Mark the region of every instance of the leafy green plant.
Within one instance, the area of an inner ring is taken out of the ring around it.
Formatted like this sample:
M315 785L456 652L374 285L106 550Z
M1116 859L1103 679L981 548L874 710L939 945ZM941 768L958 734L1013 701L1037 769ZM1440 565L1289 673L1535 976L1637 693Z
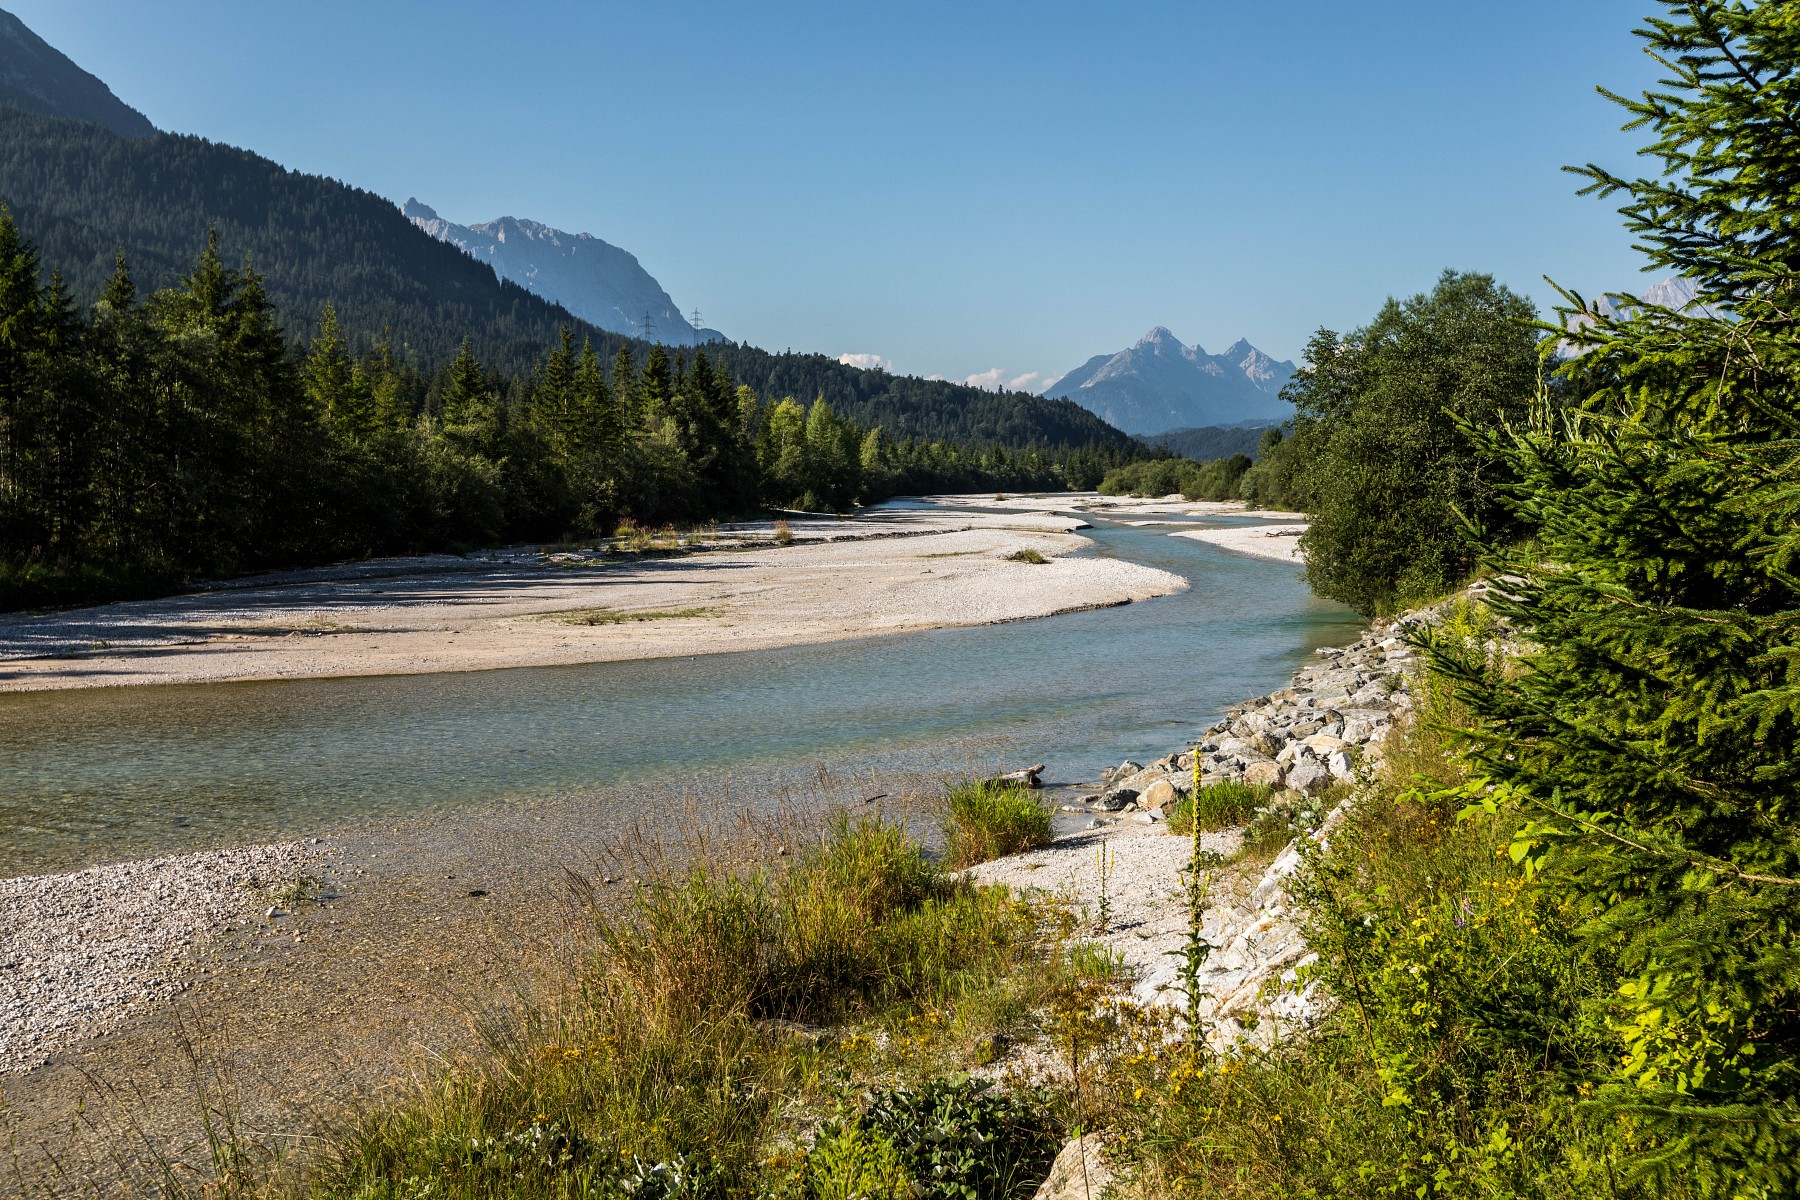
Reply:
M827 1121L821 1128L806 1159L804 1173L805 1191L810 1200L913 1200L912 1180L891 1138L866 1126L861 1119Z
M1051 812L1030 789L1015 783L966 780L948 789L944 827L947 860L957 869L1049 844L1052 834Z
M1010 1095L981 1080L961 1078L931 1080L915 1088L901 1087L880 1090L868 1096L861 1122L867 1130L890 1141L915 1185L913 1195L920 1200L1003 1200L1029 1196L1048 1171L1057 1150L1056 1132L1045 1095Z
M1026 547L1004 556L1006 560L1016 562L1037 565L1047 564L1050 560L1034 547Z

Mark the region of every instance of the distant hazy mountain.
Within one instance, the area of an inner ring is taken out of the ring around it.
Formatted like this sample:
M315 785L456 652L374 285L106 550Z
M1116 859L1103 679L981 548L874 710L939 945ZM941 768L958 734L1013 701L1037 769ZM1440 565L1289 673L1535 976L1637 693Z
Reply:
M537 222L508 217L470 227L452 223L418 200L408 199L401 211L427 234L458 247L495 270L497 274L607 330L679 347L726 340L720 331L694 328L672 299L631 253L588 234L571 234Z
M158 131L145 116L121 102L101 80L88 73L36 35L13 14L0 9L0 104L40 114L86 120L129 138L150 137Z
M1260 422L1276 425L1292 416L1292 407L1278 397L1280 389L1295 372L1294 363L1274 360L1242 339L1218 356L1183 344L1167 329L1158 325L1133 346L1111 355L1098 355L1045 390L1046 396L1070 398L1115 426L1133 434L1155 434L1170 430Z

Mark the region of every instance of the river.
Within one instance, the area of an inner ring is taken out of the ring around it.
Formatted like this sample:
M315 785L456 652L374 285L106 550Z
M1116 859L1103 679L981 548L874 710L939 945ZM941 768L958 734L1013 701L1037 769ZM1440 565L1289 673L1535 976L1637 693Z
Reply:
M1056 779L1091 779L1107 764L1166 753L1237 701L1278 687L1316 647L1353 640L1362 623L1346 608L1311 597L1292 564L1251 559L1168 533L1192 520L1145 528L1092 518L1093 553L1160 567L1185 577L1188 590L1147 602L1020 623L688 658L444 674L25 693L0 696L0 878L225 844L315 834L392 818L555 795L591 796L597 809L621 803L622 787L730 775L740 795L805 763L841 770L978 770L1045 760Z

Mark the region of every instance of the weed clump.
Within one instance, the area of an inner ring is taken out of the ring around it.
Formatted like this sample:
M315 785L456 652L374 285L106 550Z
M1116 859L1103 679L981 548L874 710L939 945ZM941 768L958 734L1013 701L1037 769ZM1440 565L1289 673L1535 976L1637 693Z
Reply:
M1007 561L1038 565L1047 564L1050 560L1035 548L1027 547L1004 556Z
M949 789L944 829L947 859L954 868L959 869L1049 844L1052 834L1051 813L1030 790L1018 784L989 781L965 781Z

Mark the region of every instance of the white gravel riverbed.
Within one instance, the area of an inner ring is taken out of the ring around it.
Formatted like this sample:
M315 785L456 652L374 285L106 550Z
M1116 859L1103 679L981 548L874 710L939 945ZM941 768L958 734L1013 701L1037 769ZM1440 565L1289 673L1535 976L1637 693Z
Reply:
M0 880L0 1076L41 1066L54 1051L102 1031L133 1010L183 990L184 960L192 947L229 922L264 918L273 894L306 874L321 851L311 844L285 842L94 867L75 872Z

